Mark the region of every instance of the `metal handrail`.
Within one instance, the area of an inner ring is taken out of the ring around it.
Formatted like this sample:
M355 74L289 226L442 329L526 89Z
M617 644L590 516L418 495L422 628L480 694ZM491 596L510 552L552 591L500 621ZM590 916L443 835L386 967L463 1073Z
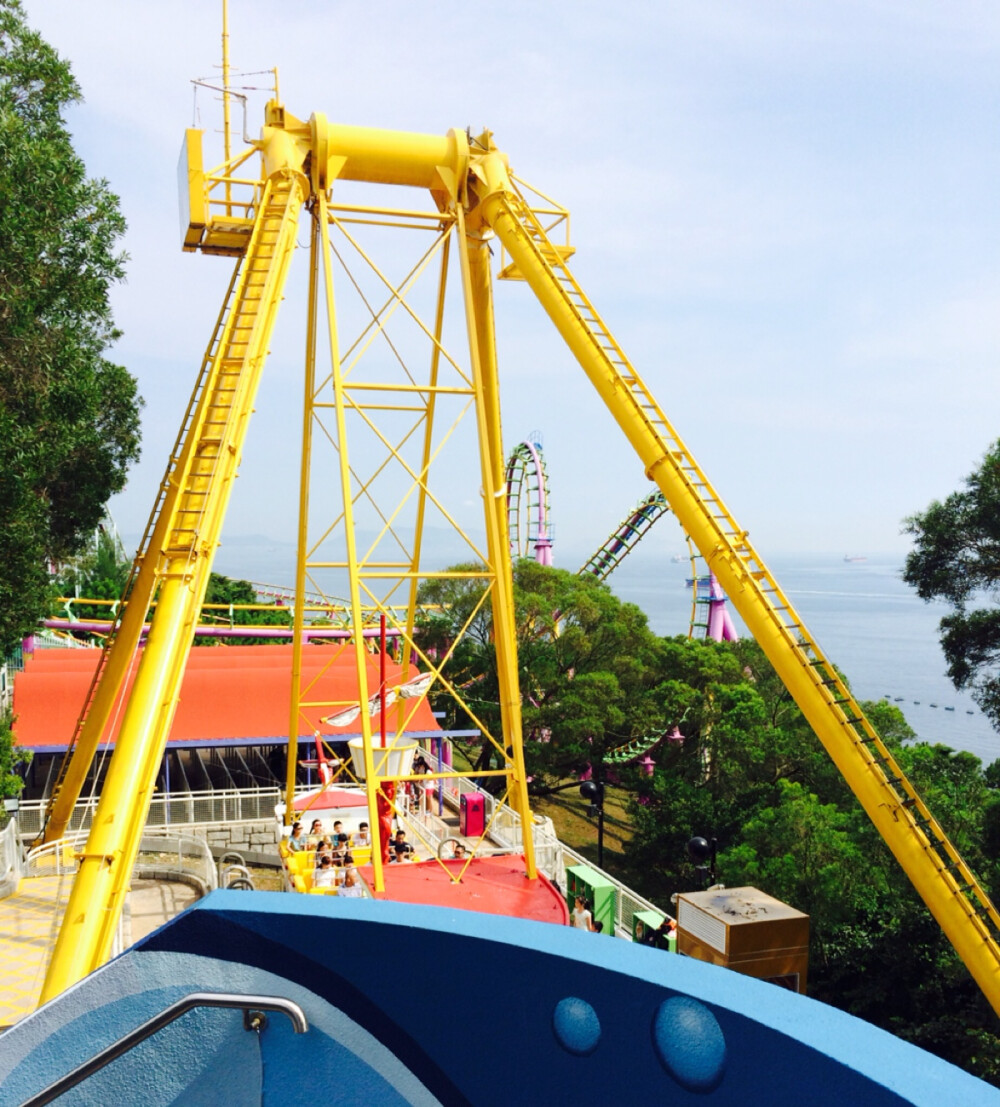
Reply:
M244 1014L244 1029L259 1032L266 1028L267 1021L262 1012L273 1011L285 1014L291 1020L295 1034L307 1033L308 1027L306 1016L298 1004L283 997L221 993L190 993L148 1020L23 1103L21 1107L43 1107L103 1068L190 1010L201 1007L214 1008L242 1009Z

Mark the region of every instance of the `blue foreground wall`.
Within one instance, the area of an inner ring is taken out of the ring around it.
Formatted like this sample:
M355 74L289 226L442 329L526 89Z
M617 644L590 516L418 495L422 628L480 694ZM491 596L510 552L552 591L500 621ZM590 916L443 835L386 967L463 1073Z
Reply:
M261 1034L244 1030L239 1011L192 1011L58 1101L63 1104L221 1105L234 1104L521 1104L603 1103L883 1105L964 1103L1000 1107L1000 1092L915 1047L822 1004L714 966L581 931L493 916L381 902L267 893L217 892L0 1037L0 1106L19 1103L177 999L193 991L253 992L284 996L301 1004L311 1029L298 1036L284 1017L274 1014Z

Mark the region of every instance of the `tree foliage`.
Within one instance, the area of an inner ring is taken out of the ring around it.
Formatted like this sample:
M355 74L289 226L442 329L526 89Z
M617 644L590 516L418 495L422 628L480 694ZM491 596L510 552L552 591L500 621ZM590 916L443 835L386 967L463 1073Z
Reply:
M940 621L941 641L951 679L957 689L968 689L996 729L1000 729L1000 610L993 606L1000 583L1000 440L991 447L979 468L965 479L963 488L906 520L906 530L914 537L915 547L906 560L903 577L925 601L944 600L953 610Z
M602 758L608 751L664 724L653 691L653 667L658 641L648 629L645 616L635 605L622 603L597 579L545 567L525 558L514 566L514 592L526 765L535 793L553 791ZM490 609L479 581L444 579L430 581L420 590L420 604L438 606L421 616L421 646L443 656L449 653L448 678L460 690L469 710L462 710L451 697L443 696L434 706L446 711L449 728L487 726L492 734L500 734L499 692ZM497 751L485 742L478 753L477 768L489 768Z
M59 596L99 600L116 601L121 597L130 573L131 563L112 525L102 522L80 554L62 567L54 582ZM108 606L95 604L75 603L72 607L72 615L78 619L96 618L105 619L111 618L112 614ZM60 609L57 614L66 614Z
M276 602L257 610L235 610L236 605L255 605L259 603L256 591L250 582L231 578L213 572L210 576L205 599L205 605L229 605L229 612L203 609L201 623L217 624L228 621L237 626L268 626L291 627L293 614L292 609ZM235 636L231 637L197 637L194 644L202 646L274 644L272 638Z
M663 904L675 892L700 887L684 846L695 833L718 838L718 879L728 886L754 885L810 914L810 993L960 1064L988 1080L997 1080L1000 1023L756 645L743 641L713 649L737 660L737 666L713 665L713 678L700 684L701 709L691 710L682 729L684 742L663 743L654 753L658 767L652 779L635 779L634 836L626 848L627 878L640 892ZM914 735L896 706L883 701L862 705L952 840L992 894L1000 890L1000 764L985 772L976 756L912 741ZM674 640L674 651L692 657L713 651L712 644Z
M13 715L9 709L0 712L0 799L18 796L24 787L24 773L32 758L32 752L18 747L13 730Z
M109 287L123 276L124 257L117 248L125 226L116 199L104 181L88 179L65 126L63 111L81 97L68 65L26 23L18 0L0 0L0 609L0 648L8 648L33 626L45 607L48 587L47 562L72 556L99 520L107 497L124 487L126 468L139 454L139 399L132 375L103 356L116 337L109 305Z

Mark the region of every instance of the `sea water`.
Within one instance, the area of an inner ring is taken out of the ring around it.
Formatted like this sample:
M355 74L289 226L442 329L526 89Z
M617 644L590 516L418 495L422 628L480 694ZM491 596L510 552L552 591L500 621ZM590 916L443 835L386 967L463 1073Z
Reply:
M956 692L946 674L946 666L939 643L938 623L950 608L940 602L925 603L901 580L902 558L872 557L860 562L844 562L844 555L811 555L772 558L767 565L796 609L817 645L847 678L855 695L862 700L888 699L899 707L920 739L972 752L987 764L1000 757L1000 737L967 693ZM660 558L652 565L645 560L625 561L608 581L618 596L643 608L657 634L686 633L690 617L689 563ZM733 612L737 628L744 633L743 625Z

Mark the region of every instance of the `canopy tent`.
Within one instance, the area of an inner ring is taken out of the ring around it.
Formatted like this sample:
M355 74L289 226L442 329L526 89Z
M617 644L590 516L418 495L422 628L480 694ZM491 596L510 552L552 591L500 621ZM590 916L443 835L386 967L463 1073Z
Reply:
M169 742L171 747L288 741L292 648L289 644L191 649ZM25 669L14 676L15 734L20 745L35 752L60 752L68 747L100 657L100 650L44 649L25 658ZM346 705L359 700L353 651L311 645L302 652L302 672L308 700ZM426 700L399 699L387 712L387 724L390 735L407 719L405 731L410 738L438 737L443 734ZM300 720L300 737L309 737L318 729L327 739L342 740L359 734L358 721L336 728L318 720L332 711L330 707L310 709L310 718ZM390 689L420 675L412 665L404 674L399 664L386 658L386 680ZM379 655L368 655L368 695L378 692ZM113 742L121 721L118 715L110 734Z

